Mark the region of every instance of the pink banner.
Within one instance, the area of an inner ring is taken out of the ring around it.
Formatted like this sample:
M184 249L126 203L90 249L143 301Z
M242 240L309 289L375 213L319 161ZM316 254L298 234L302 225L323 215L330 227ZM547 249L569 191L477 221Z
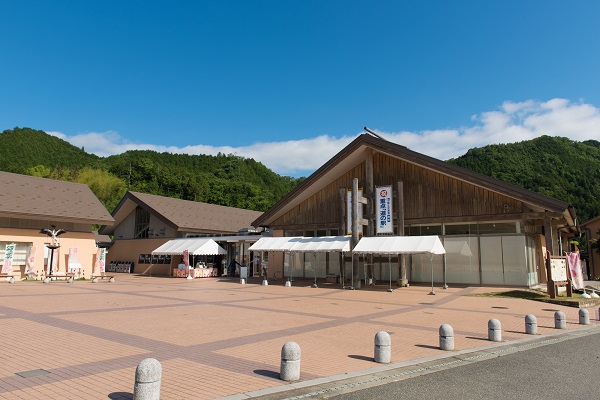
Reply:
M579 252L572 252L567 254L568 263L574 289L582 290L584 287L583 275L582 272L580 256Z

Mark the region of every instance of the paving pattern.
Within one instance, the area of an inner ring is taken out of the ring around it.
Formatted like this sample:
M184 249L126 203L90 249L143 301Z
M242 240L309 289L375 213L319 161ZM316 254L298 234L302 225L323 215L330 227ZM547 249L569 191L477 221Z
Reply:
M301 346L301 377L303 381L368 369L378 365L373 362L373 338L380 329L389 332L392 339L392 362L401 362L439 355L438 328L446 322L454 328L456 350L487 346L487 320L494 318L501 320L504 342L525 337L524 316L530 313L537 316L540 334L554 332L554 312L560 310L566 313L568 330L579 328L578 309L525 300L465 296L502 289L475 287L436 289L436 296L428 295L432 287L414 286L387 292L385 285L374 289L349 291L334 285L312 288L309 282L296 282L294 287L284 287L281 281L268 285L246 284L224 278L187 279L149 277L121 274L115 283L86 281L41 283L35 282L0 283L0 330L5 342L0 357L0 399L132 399L136 365L148 356L158 359L162 365L161 399L212 399L284 385L279 376L281 346L288 341L295 341ZM591 323L596 324L597 310L590 309Z

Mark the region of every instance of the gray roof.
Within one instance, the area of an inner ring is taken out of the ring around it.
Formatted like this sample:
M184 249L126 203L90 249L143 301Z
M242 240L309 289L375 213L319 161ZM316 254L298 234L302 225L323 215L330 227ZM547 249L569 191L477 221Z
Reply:
M235 233L242 228L251 227L251 222L260 217L262 212L218 205L173 198L136 192L128 192L115 209L112 214L116 221L116 225L130 214L138 205L160 218L179 231L190 232ZM112 230L102 226L101 233L112 234Z
M55 220L67 222L90 224L112 224L114 220L103 205L94 194L87 185L83 184L49 179L5 172L0 172L0 216L14 218L48 220Z

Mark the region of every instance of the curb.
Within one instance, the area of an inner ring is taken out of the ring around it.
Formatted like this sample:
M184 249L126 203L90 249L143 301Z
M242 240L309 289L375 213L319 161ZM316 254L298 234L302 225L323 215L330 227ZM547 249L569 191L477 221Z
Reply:
M248 399L271 400L296 400L316 397L322 399L353 391L381 385L462 365L502 356L575 338L600 333L600 324L585 327L575 328L566 332L563 331L514 340L509 342L501 342L475 348L447 353L404 362L388 364L358 371L305 381L297 382L219 398L219 400L241 400Z

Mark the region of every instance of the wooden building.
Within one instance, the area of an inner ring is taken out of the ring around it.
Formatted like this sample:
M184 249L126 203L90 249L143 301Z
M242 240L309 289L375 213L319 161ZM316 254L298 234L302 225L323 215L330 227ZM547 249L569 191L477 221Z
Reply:
M275 236L313 236L344 235L349 231L347 199L355 178L366 202L363 206L363 236L376 236L375 223L379 217L375 215L376 187L390 185L393 189L393 235L439 235L448 254L433 261L433 280L439 283L530 286L546 281L544 262L547 249L556 256L566 247L566 238L577 233L575 210L567 203L494 179L412 151L405 147L364 133L332 158L274 206L253 222L253 226L269 228ZM405 267L408 280L414 282L432 282L430 260L418 255L408 256L406 260L382 258L352 260L350 256L343 257L333 254L269 254L269 270L280 276L311 277L315 275L322 278L332 274L350 276L354 264L354 276L385 281L391 279L400 281ZM390 263L397 267L389 268Z
M107 260L108 266L117 264L133 266L133 272L141 274L171 276L173 266L181 264L181 255L177 258L153 258L151 253L169 240L187 238L212 238L228 250L228 256L209 260L210 264L223 271L222 261L235 257L240 262L251 259L247 248L261 236L247 233L252 221L262 214L261 212L173 198L130 191L123 198L112 213L115 221L114 225L101 227L99 233L113 236L113 242L108 253Z

